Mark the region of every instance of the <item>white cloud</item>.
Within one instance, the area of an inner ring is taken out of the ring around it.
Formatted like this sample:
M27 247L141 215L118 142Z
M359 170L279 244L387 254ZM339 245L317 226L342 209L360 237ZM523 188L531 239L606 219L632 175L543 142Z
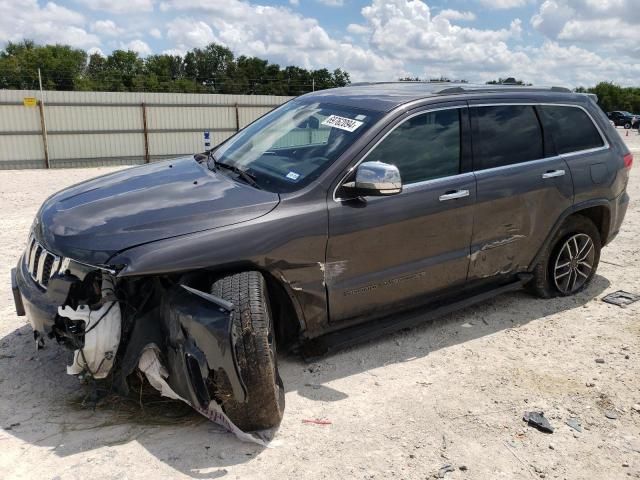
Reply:
M178 50L205 45L213 41L226 45L237 54L253 55L285 65L297 65L307 68L343 68L353 74L354 78L387 79L394 78L404 71L401 61L379 55L371 49L333 38L322 28L316 19L305 17L285 7L257 5L237 0L228 0L224 5L206 0L169 0L160 5L162 11L191 11L193 17L180 17L170 23L167 37L174 40Z
M210 26L206 22L185 17L180 17L168 23L167 28L167 38L173 42L175 46L174 49L178 51L185 51L192 48L199 47L203 47L217 40Z
M82 14L52 2L46 3L42 8L36 0L24 0L17 2L10 0L0 0L0 42L13 41L20 41L25 38L29 38L41 43L58 43L70 45L74 47L86 48L101 44L100 38L94 34L88 33L85 27L86 20Z
M484 6L491 9L509 9L522 7L527 4L527 0L480 0L480 3Z
M94 54L97 54L102 57L106 57L103 51L98 47L92 47L87 50L87 54L90 56Z
M289 0L289 3L293 6L298 6L299 4L299 0Z
M122 43L120 48L126 50L130 50L135 52L144 57L144 56L151 55L152 51L148 44L140 39L136 39L131 41L126 44Z
M148 12L153 10L154 4L154 0L77 0L92 10L98 10L116 14L129 14L139 12Z
M450 20L472 21L476 19L476 15L472 12L468 11L464 12L456 10L450 9L443 10L437 15L438 17Z
M327 6L334 7L340 7L344 5L344 0L317 0L318 2Z
M357 35L365 35L370 33L370 30L368 26L357 24L349 24L347 27L347 31L350 33Z
M149 31L150 36L151 36L154 38L158 39L162 38L162 34L160 30L158 28L154 28Z
M620 40L628 39L634 41L638 38L637 32L640 27L640 10L637 0L545 0L540 6L537 12L531 19L531 24L534 28L547 37L567 43L571 42L579 45L596 44L600 48L612 48L619 44Z
M92 23L91 28L92 31L98 34L110 36L119 36L123 34L123 29L119 27L111 20L99 20Z

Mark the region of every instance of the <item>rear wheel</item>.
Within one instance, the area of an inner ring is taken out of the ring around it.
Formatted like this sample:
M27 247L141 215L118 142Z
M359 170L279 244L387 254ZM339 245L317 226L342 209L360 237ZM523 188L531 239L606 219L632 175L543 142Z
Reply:
M581 215L574 215L568 218L553 238L535 269L531 287L535 294L544 298L556 296L567 296L575 294L587 287L595 274L599 262L601 246L601 238L598 230L591 220Z
M624 128L626 129L630 129L631 127L631 123L627 122L624 124Z
M236 353L240 374L247 389L247 402L238 402L234 397L227 378L216 378L219 399L225 412L236 425L246 431L266 429L279 425L283 415L285 402L283 385L278 373L276 351L276 345L270 307L264 278L259 272L251 271L227 276L215 282L211 288L211 293L234 304L234 322L232 326L236 333Z

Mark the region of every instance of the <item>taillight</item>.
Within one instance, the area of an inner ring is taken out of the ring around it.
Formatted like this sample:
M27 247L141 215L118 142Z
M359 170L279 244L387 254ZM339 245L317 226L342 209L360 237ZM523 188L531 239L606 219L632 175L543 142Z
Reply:
M633 155L630 153L629 153L623 157L624 167L625 168L629 169L632 167L633 163Z

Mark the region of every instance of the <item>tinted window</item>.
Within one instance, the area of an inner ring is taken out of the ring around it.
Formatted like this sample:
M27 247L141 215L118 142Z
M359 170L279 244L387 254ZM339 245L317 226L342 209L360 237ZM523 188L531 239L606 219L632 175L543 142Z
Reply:
M458 108L427 113L413 117L401 124L386 137L367 157L366 161L379 161L396 165L400 171L403 183L408 184L458 174L460 167L460 121Z
M543 142L541 128L533 106L512 105L514 106L505 106L475 107L472 112L475 126L473 140L474 161L482 168L491 168L534 160L543 158Z
M545 128L551 131L557 151L560 154L600 147L604 145L602 138L592 121L584 111L576 107L554 106L542 106L540 108L543 113L542 117Z

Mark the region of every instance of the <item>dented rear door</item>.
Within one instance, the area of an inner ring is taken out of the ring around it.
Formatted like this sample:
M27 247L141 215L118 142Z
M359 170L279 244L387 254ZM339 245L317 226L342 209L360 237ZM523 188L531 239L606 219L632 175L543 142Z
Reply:
M470 101L474 166L477 183L477 196L469 273L469 281L514 274L529 270L531 262L559 217L573 203L573 185L570 171L564 159L556 155L547 132L543 132L535 106L525 102L495 103L483 99L482 105L474 105Z

